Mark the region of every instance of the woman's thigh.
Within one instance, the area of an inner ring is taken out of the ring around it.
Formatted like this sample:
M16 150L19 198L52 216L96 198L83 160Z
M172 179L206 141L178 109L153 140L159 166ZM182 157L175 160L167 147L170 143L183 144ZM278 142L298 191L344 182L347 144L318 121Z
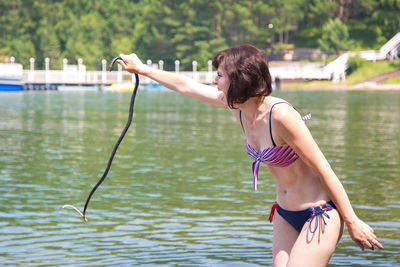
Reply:
M343 221L337 210L335 209L327 212L330 218L324 217L327 224L326 226L319 216L312 221L311 229L314 230L316 221L318 218L318 226L315 232L311 234L310 227L310 222L305 223L298 237L291 250L287 266L305 266L309 267L318 266L326 266L338 243L343 232Z
M278 212L275 212L273 220L273 267L286 267L289 260L290 253L299 235L299 233L284 219L280 216Z

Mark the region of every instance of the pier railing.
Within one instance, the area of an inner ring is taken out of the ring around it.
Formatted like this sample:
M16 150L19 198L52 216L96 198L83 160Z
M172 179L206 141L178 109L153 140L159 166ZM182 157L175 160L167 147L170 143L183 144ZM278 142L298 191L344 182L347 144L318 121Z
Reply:
M134 75L128 73L124 71L109 72L103 71L93 71L71 72L59 70L51 70L47 71L43 70L36 70L32 71L24 69L22 77L22 83L27 84L59 84L68 85L72 84L87 85L109 85L115 83L134 82ZM271 67L270 72L273 79L277 78L284 79L307 79L314 80L331 79L330 73L329 73L323 68L321 64L314 64L310 63L301 65L295 64L290 64L277 67ZM212 84L217 72L201 71L196 72L188 71L181 71L179 74L192 78L201 83ZM149 78L140 76L141 84L147 84L151 82Z
M45 70L24 70L22 74L22 83L27 84L44 84L83 85L109 85L115 83L134 82L134 75L124 71L109 72L107 71L81 71ZM180 74L190 77L201 83L208 84L212 83L216 74L215 72L197 72L181 71ZM148 77L140 76L141 84L147 84L151 81Z

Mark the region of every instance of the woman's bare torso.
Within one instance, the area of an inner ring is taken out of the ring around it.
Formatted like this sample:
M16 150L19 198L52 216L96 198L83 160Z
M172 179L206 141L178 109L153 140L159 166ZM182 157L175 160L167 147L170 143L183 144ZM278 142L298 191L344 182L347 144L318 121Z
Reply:
M330 200L325 190L317 173L309 166L303 162L301 158L299 158L288 167L276 167L267 165L275 180L276 187L277 201L282 208L293 211L306 209L310 207L322 204ZM259 107L254 118L246 118L245 112L242 112L242 123L245 132L247 143L254 148L258 150L262 150L272 146L272 142L269 130L269 115L271 106L275 103L283 100L273 97L268 97ZM277 146L286 146L281 139L278 132L272 127L272 134ZM240 124L240 109L232 109L231 112ZM272 118L272 125L273 127L273 116ZM300 114L298 119L301 119Z

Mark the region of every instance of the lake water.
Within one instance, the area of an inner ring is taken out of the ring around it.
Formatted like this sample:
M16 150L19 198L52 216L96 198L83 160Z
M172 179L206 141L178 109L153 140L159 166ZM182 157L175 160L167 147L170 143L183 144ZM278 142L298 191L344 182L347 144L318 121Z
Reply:
M82 210L88 194L103 172L111 151L127 120L130 93L85 93L35 92L0 93L0 265L7 266L270 266L272 262L272 225L267 220L269 210L275 199L273 180L266 167L261 165L258 192L252 189L251 159L244 151L244 139L241 127L233 121L230 113L170 92L138 92L133 123L119 149L107 178L92 198L87 213L89 222L85 223L74 210L60 208L65 204L72 204ZM307 124L344 186L359 217L371 225L384 246L384 250L362 252L352 241L346 231L328 266L400 266L400 92L347 92L297 91L274 93L293 103L303 115L309 112L314 116Z

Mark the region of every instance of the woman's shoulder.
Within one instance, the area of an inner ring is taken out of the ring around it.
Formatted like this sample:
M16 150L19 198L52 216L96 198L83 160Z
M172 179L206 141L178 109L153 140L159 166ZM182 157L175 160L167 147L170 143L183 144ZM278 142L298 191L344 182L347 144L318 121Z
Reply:
M281 122L285 122L289 120L296 119L300 116L299 115L295 108L290 103L283 99L278 98L274 98L271 102L270 107L270 114L271 118L275 121Z

